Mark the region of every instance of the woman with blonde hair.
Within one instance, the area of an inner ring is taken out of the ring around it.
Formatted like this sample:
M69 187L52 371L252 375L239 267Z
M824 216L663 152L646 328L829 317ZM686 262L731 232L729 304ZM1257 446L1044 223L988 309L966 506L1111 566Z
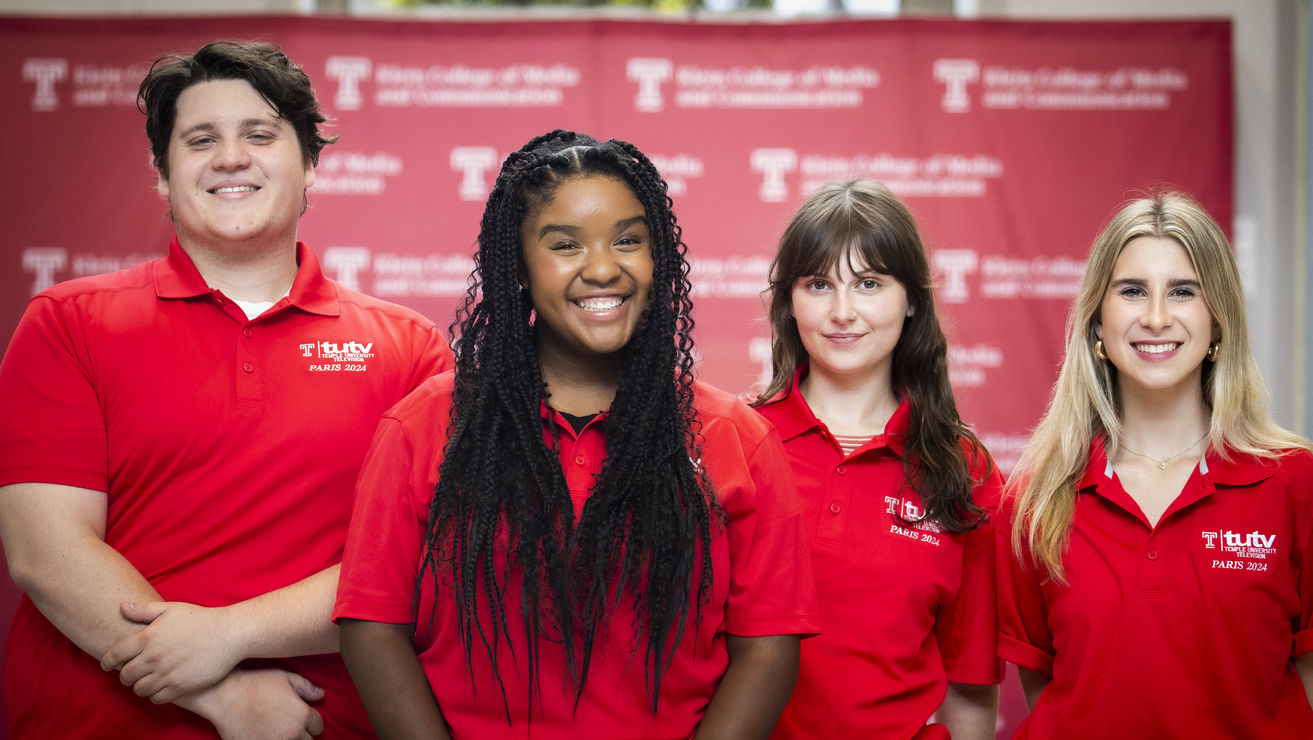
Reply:
M1313 738L1313 715L1305 687L1313 684L1313 542L1313 459L1308 441L1277 426L1268 415L1266 391L1249 349L1243 292L1236 263L1221 229L1199 205L1184 195L1168 193L1131 202L1120 209L1095 241L1077 301L1069 318L1065 356L1050 404L1009 483L1005 512L1011 527L1000 526L1000 568L1000 655L1018 667L1032 712L1016 736L1034 738Z
M1000 665L997 661L993 545L985 510L996 505L1003 484L982 446L960 418L948 379L946 339L936 316L927 257L912 214L887 187L867 179L824 185L801 206L782 236L771 273L769 313L773 336L773 379L755 405L780 432L803 504L821 610L822 634L803 642L798 684L772 736L778 740L848 738L993 739Z

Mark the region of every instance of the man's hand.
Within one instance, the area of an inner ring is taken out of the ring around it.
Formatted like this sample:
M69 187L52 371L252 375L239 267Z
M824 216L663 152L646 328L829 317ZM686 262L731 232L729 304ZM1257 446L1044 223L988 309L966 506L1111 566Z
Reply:
M132 687L137 695L150 698L156 704L170 703L181 696L217 684L246 656L241 654L233 626L222 608L207 608L180 602L153 602L142 604L125 602L120 605L122 616L135 622L146 624L145 628L120 640L106 652L101 661L103 670L119 670L122 684Z
M245 670L237 668L212 688L181 697L176 703L201 715L211 722L224 740L308 740L323 731L323 718L307 703L323 699L323 690L314 686L302 676L278 669Z

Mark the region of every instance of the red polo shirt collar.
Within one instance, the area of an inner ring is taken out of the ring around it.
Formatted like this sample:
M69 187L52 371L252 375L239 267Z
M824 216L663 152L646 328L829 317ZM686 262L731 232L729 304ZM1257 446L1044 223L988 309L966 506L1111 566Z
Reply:
M297 242L297 254L298 270L288 296L288 302L306 312L326 316L339 316L341 311L338 295L335 287L323 274L316 256L303 242ZM201 296L213 292L183 249L176 236L171 241L167 258L156 265L153 275L157 297L164 299L183 299Z
M822 428L823 424L812 411L799 390L801 381L807 376L809 365L804 361L796 371L790 388L772 402L777 404L776 413L771 419L782 439L786 442L814 429ZM884 446L900 458L905 448L905 435L910 424L910 405L904 397L884 427L884 432L874 437L855 452Z
M1270 477L1276 469L1276 463L1234 452L1225 460L1210 450L1196 466L1181 493L1163 514L1162 520L1216 492L1218 488L1251 485ZM1093 492L1143 520L1140 508L1129 496L1119 482L1114 484L1113 471L1107 457L1104 437L1099 437L1091 443L1088 466L1076 487L1077 492Z

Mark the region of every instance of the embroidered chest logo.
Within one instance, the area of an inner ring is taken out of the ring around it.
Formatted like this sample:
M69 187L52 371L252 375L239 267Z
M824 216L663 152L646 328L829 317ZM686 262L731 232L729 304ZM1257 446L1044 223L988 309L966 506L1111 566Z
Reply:
M917 505L914 501L902 499L892 496L884 496L887 510L893 520L890 526L890 533L936 546L941 546L941 540L938 535L943 529L937 522L921 520L925 513L923 508ZM911 526L904 526L903 522L911 522Z
M373 342L346 341L342 342L316 341L298 344L302 358L311 359L306 368L310 372L364 372L368 370L368 361L375 357Z
M1267 556L1277 554L1276 541L1278 537L1274 534L1264 534L1256 530L1248 533L1225 530L1201 531L1204 551L1210 551L1212 569L1255 571L1263 572L1268 569Z

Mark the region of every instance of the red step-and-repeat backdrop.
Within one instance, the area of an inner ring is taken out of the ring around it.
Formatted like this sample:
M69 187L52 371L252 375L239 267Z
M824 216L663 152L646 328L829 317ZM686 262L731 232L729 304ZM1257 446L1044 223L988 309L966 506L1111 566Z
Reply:
M446 327L465 287L483 202L504 156L538 133L561 127L630 140L651 156L669 183L690 252L702 377L731 391L748 391L768 374L769 336L760 297L777 237L794 209L821 183L858 175L890 184L916 215L930 249L951 345L953 380L962 409L1006 471L1012 466L1054 380L1067 308L1077 289L1089 243L1116 205L1139 192L1167 185L1192 192L1228 229L1232 215L1232 81L1229 21L1049 22L898 20L749 24L612 20L486 21L374 21L297 17L49 19L0 17L0 153L6 192L0 203L0 337L9 337L29 297L59 280L112 270L163 254L172 231L158 196L135 92L151 60L165 52L187 52L217 37L275 40L308 72L341 140L324 152L300 235L319 252L329 275L353 287L415 308ZM0 627L5 627L16 596L0 587Z

